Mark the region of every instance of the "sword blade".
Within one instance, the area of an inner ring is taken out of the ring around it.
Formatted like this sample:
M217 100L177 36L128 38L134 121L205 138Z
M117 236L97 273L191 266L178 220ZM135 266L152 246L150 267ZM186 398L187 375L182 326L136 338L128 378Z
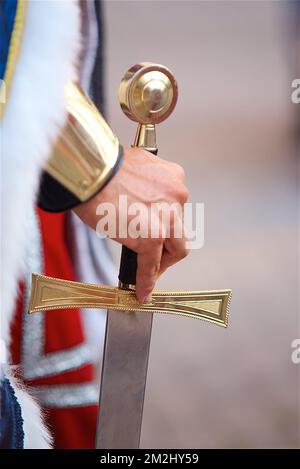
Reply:
M109 310L107 316L106 330L99 404L99 409L96 440L96 449L134 449L139 447L145 391L153 314L130 311L125 312L114 310Z

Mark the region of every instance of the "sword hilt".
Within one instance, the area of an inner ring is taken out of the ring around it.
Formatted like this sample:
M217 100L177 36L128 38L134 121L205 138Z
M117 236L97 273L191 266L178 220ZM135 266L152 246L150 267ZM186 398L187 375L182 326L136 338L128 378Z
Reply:
M135 65L128 70L122 79L119 90L119 98L121 107L124 113L131 119L139 123L133 147L141 147L156 155L158 150L156 142L155 124L163 121L170 115L176 105L178 93L176 81L171 71L164 66L148 62L144 62ZM129 289L134 290L136 283L137 259L137 253L123 245L122 250L119 274L119 287L123 289Z
M151 302L140 304L132 291L119 289L115 287L89 284L48 277L43 275L33 274L29 309L30 313L70 308L91 308L110 309L127 312L163 313L183 316L191 318L202 319L226 327L228 320L228 310L231 297L231 290L201 291L153 291Z
M119 273L119 288L131 290L135 290L136 281L137 263L137 253L133 251L127 247L123 245L121 255Z

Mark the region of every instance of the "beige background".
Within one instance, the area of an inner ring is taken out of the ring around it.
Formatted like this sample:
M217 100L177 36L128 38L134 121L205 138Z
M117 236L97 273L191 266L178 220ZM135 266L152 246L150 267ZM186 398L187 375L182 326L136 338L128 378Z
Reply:
M159 286L163 288L198 289L232 288L234 293L230 317L230 327L226 330L198 321L180 318L158 316L154 320L142 435L142 447L152 448L277 447L298 447L299 440L299 367L291 362L291 341L300 336L298 309L298 196L297 105L290 103L291 81L300 74L297 68L296 15L296 2L136 1L105 1L106 31L108 112L111 123L125 145L131 145L136 127L124 117L118 106L117 91L120 78L129 66L140 60L153 60L167 65L175 72L180 88L180 99L174 115L157 129L160 155L184 165L192 201L205 202L205 247L191 253L189 257L165 275Z

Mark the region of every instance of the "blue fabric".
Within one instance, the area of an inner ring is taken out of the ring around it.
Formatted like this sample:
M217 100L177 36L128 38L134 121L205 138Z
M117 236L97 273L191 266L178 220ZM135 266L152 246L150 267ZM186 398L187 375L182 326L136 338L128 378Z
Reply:
M9 49L9 46L12 34L16 14L17 6L17 0L0 0L0 79L3 79L5 72Z
M1 382L1 403L0 426L0 449L22 449L24 446L24 440L23 421L20 404L19 404L15 395L14 390L7 378L4 378Z

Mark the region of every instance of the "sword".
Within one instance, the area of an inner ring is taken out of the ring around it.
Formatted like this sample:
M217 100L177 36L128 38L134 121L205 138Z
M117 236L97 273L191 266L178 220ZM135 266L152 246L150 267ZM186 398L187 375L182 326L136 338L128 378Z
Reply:
M137 300L134 291L108 286L102 286L71 281L33 274L29 309L29 313L70 308L93 308L108 309L102 370L96 442L96 449L115 449L120 448L133 449L139 447L150 342L152 319L153 313L164 313L204 320L220 326L227 327L229 307L232 294L231 290L205 291L163 291L155 290L152 294L152 301L141 305Z
M231 290L210 291L153 291L151 302L144 304L138 302L135 295L135 287L137 260L137 254L123 245L119 273L119 287L100 286L69 281L33 274L31 295L29 309L30 313L47 310L79 307L108 309L106 327L99 404L99 409L96 439L96 449L114 449L118 448L133 449L139 446L151 335L153 313L158 312L202 319L226 327L228 320L228 310L231 297ZM176 80L170 70L161 65L145 62L133 66L127 71L122 80L119 91L120 104L125 114L132 120L138 122L138 126L134 146L142 147L155 154L157 153L155 125L167 118L175 107L178 93Z

